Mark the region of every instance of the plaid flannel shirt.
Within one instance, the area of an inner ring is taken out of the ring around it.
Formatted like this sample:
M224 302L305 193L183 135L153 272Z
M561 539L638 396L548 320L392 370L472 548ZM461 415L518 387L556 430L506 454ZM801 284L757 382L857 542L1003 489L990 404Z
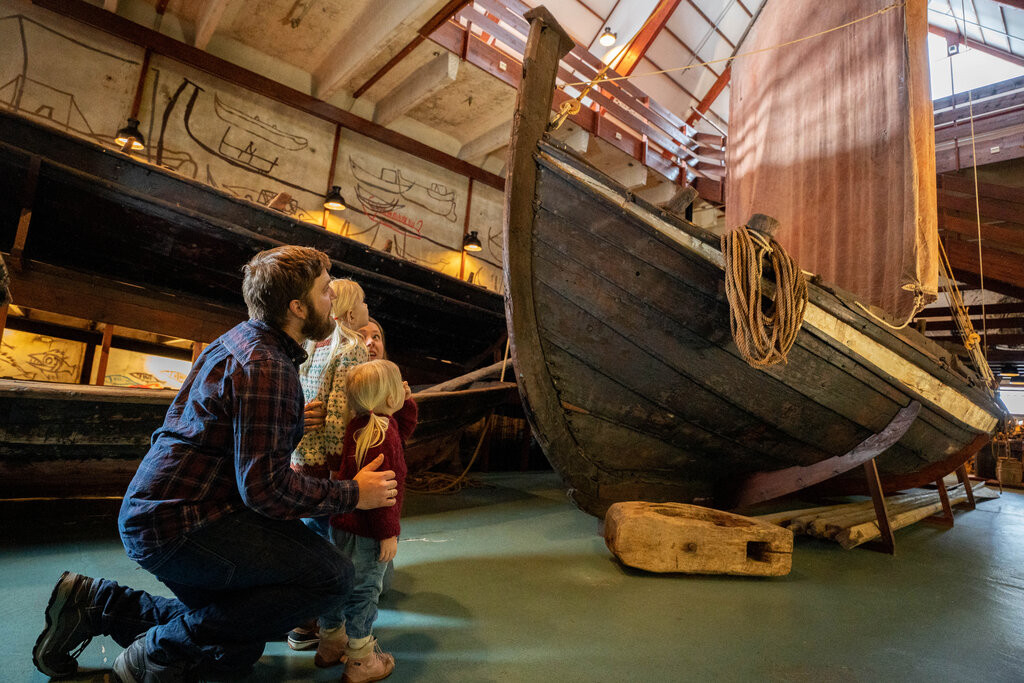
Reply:
M352 481L331 481L303 476L289 469L290 455L303 434L303 396L296 367L306 358L305 350L286 334L260 321L250 320L234 327L208 346L196 362L171 405L162 426L153 435L150 448L127 490L119 516L119 530L128 555L137 560L162 548L191 531L246 507L271 518L286 519L321 516L353 510L358 500L358 485Z

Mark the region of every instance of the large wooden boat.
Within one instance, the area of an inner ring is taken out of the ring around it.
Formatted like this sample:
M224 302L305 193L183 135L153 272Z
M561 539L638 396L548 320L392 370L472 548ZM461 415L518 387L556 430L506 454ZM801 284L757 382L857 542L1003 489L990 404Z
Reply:
M719 238L640 199L566 149L545 139L558 59L573 44L542 7L530 13L531 26L511 145L505 199L505 272L506 310L519 390L533 431L579 507L600 516L611 503L624 500L679 501L724 507L754 503L828 480L857 489L863 486L862 464L874 457L883 487L890 491L921 485L954 470L988 441L1003 411L980 379L913 329L894 330L869 316L843 291L812 280L804 320L786 364L756 370L743 359L732 339Z
M168 389L142 389L0 379L0 498L107 496L121 496L150 444L151 434L159 427L176 392ZM448 461L456 462L459 454L459 438L463 430L501 404L518 402L514 383L497 381L477 371L466 382L451 381L413 394L420 408L417 429L406 445L405 454L410 472L416 473Z

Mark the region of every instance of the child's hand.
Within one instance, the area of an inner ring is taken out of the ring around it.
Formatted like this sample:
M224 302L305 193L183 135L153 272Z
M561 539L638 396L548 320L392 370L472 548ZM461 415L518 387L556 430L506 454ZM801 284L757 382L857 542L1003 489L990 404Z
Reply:
M404 397L403 402L408 400L412 394L411 390L407 381L403 381L402 383L404 391Z
M397 553L397 537L389 537L391 538L384 539L380 542L381 550L378 560L382 563L387 563L394 559Z
M306 431L310 430L322 428L325 423L326 412L323 402L318 400L314 400L306 404L304 410L304 426Z

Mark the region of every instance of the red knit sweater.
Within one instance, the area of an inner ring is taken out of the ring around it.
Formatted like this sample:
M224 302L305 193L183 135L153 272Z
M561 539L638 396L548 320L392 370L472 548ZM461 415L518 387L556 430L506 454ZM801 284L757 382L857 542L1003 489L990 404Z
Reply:
M377 471L394 470L397 483L397 493L395 506L364 510L357 509L352 512L331 516L331 525L360 536L381 540L400 535L400 515L404 499L404 485L407 472L403 444L412 434L417 422L418 408L414 400L409 398L401 409L391 416L383 443L368 450L363 459L364 465L374 460L379 454L384 453L384 460ZM363 415L352 419L346 428L340 469L337 479L352 480L358 471L354 457L356 432L367 424L369 416Z

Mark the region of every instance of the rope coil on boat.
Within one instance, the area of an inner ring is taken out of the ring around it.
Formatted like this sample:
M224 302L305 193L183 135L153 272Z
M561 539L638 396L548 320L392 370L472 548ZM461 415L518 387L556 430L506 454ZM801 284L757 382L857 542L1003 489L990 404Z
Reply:
M730 308L730 326L733 338L743 358L753 367L765 367L787 362L787 357L801 327L808 298L806 277L783 247L770 236L751 228L749 224L722 236L721 245L725 271L725 289ZM766 313L762 306L762 298L765 294L763 280L766 259L775 278L775 284L772 304Z

